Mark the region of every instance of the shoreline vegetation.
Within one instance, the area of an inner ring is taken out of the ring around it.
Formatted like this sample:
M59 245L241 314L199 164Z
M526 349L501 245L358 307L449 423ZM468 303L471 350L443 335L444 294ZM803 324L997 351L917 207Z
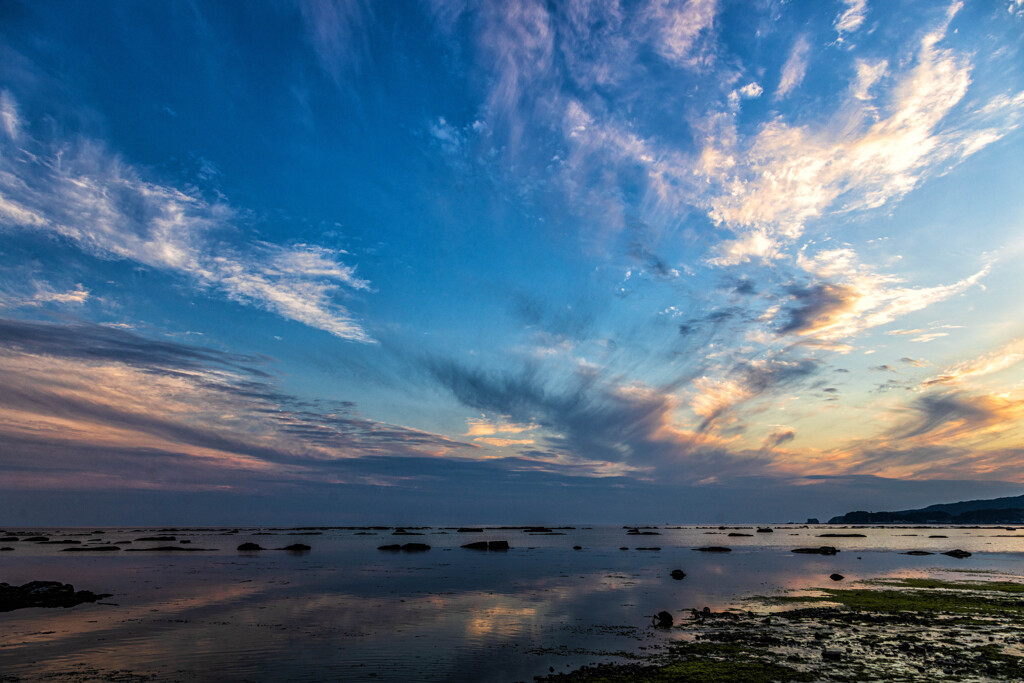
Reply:
M634 657L634 662L591 665L573 671L534 677L541 683L653 683L684 681L695 683L793 681L1024 681L1024 583L1008 581L1001 574L990 580L947 581L928 578L905 578L864 582L855 588L818 588L808 595L760 596L746 599L744 608L716 612L693 609L667 630L680 638L662 650Z

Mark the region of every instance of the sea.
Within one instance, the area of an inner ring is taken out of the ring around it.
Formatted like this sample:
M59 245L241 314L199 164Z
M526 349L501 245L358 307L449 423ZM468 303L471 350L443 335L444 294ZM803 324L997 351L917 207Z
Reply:
M33 608L0 613L0 680L233 681L488 681L508 683L655 652L686 636L685 629L655 629L651 616L665 610L681 621L694 609L749 609L753 599L783 595L812 595L815 589L836 585L829 575L840 574L844 586L898 577L1024 579L1024 527L839 527L820 525L725 526L664 526L653 527L587 526L541 529L486 527L474 533L439 527L369 528L333 527L273 528L6 528L0 535L20 539L1 542L0 581L17 586L35 580L59 581L112 597L70 608ZM509 550L470 550L461 546L480 541L508 541ZM840 552L830 556L792 553L793 548L833 546ZM429 544L426 551L383 551L379 545ZM66 549L116 544L120 551L84 552ZM23 540L32 535L79 543L40 543ZM940 554L954 548L973 553L961 559ZM304 553L279 549L295 543L311 546ZM710 546L729 547L731 552L710 553L695 550ZM256 543L265 550L239 551L242 543ZM936 553L924 556L904 555L911 549ZM171 546L192 551L146 550Z

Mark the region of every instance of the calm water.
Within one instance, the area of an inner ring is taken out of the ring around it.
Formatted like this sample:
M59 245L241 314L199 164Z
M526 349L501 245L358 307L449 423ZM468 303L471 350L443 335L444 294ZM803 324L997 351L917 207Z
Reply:
M294 535L282 529L205 530L109 529L94 535L91 529L6 529L89 543L132 540L124 549L178 544L182 540L211 551L188 553L62 553L66 546L0 541L15 551L0 553L0 580L15 585L38 579L73 583L76 588L114 594L101 603L67 609L30 609L0 614L0 674L52 680L55 674L87 671L104 680L123 670L167 680L531 681L535 675L611 659L606 653L657 647L679 634L651 629L649 615L665 609L679 616L689 608L741 606L743 598L828 585L830 572L845 574L848 582L897 575L968 576L959 572L998 572L1024 577L1024 529L845 529L774 526L774 533L702 527L658 528L659 535L629 537L621 527L576 528L557 536L532 535L519 530L489 530L479 535L421 528L422 536L356 535L356 530L326 529L317 535ZM306 542L313 550L300 556L277 550L241 554L235 548L246 540L271 548ZM476 552L458 547L471 541L507 539L513 548L506 552ZM425 553L384 553L377 545L423 541L433 547ZM963 561L940 555L916 557L899 554L910 549L941 551L955 548L976 553ZM793 554L792 547L833 545L842 551L834 557ZM693 552L694 547L725 544L734 551L723 555ZM830 531L865 533L867 538L817 538ZM135 539L160 533L175 536L175 542L143 542ZM688 574L681 582L670 579L669 571L679 568ZM749 537L727 537L734 531L754 534ZM639 546L659 546L659 551L635 550Z

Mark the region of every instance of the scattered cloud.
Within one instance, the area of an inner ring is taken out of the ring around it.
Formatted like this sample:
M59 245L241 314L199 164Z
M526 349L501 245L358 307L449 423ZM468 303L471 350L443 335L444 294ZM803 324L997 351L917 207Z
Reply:
M801 84L805 76L808 66L807 60L810 49L810 44L805 35L796 40L782 69L780 81L774 96L776 100L784 98Z
M144 179L142 174L94 140L46 143L4 138L0 160L0 216L7 227L59 236L98 258L127 260L186 277L200 288L217 291L237 302L271 311L281 316L353 341L372 342L372 338L336 298L345 291L367 290L370 284L356 276L354 268L340 262L341 252L308 244L278 245L265 243L231 244L228 240L240 218L238 211L221 201L209 202L198 195Z
M867 12L867 0L843 0L847 8L835 18L834 26L838 34L838 42L843 42L847 34L855 32L862 26L866 18Z
M1014 366L1024 360L1024 338L1019 338L1009 342L998 349L973 359L961 362L945 369L942 373L923 382L924 387L946 384L958 384L966 380L999 372Z

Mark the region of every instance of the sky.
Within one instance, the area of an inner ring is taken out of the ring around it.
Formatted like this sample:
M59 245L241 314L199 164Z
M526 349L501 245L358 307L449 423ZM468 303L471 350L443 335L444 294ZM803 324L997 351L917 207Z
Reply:
M784 521L1024 493L1024 2L1020 0L908 1L684 0L194 2L8 1L0 3L0 524L215 524L674 523Z

